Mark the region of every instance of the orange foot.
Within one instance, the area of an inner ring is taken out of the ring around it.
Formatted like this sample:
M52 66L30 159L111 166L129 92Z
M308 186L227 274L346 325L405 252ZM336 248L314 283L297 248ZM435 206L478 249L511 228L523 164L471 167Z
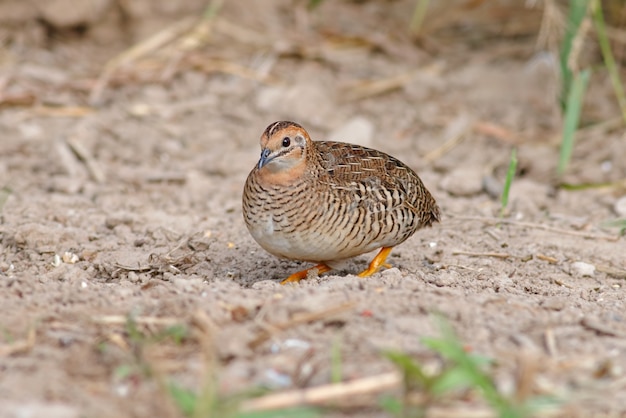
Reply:
M300 271L293 274L288 277L281 282L281 286L287 283L296 282L296 283L308 277L308 272L312 270L317 270L317 275L322 274L333 269L326 264L322 263L311 268Z
M382 267L390 268L392 266L384 261L390 253L393 247L383 247L380 251L370 263L367 269L358 274L358 277L367 277L375 273Z

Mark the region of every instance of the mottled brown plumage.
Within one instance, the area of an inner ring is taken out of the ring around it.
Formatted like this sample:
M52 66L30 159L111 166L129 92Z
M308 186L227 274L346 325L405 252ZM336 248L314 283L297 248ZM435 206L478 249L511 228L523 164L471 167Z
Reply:
M319 263L314 267L291 275L283 283L301 280L306 277L309 270L316 269L322 274L343 260L381 248L380 252L360 276L369 276L378 270L393 247L403 242L419 229L439 220L439 209L434 199L415 172L396 158L376 150L346 143L326 141L312 141L304 128L294 122L282 121L269 125L261 137L261 158L248 176L243 193L243 213L246 224L252 236L265 250L278 257Z

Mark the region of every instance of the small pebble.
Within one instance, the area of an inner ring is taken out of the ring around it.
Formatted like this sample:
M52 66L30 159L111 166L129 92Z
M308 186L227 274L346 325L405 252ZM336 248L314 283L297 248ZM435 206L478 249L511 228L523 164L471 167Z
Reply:
M63 262L67 264L73 264L77 263L79 260L79 256L71 252L66 251L61 257Z
M618 199L614 205L614 210L617 215L621 217L626 217L626 196L624 196L619 199Z
M305 350L309 349L311 345L309 342L299 339L291 338L293 339L288 339L284 341L283 346L285 348L295 348Z
M433 284L439 287L448 287L453 285L457 282L458 278L458 273L454 272L442 272L434 276L428 277L426 279L429 283Z
M275 389L282 389L288 387L292 385L292 380L290 376L286 374L272 368L265 370L263 378L265 384L269 387Z
M61 257L57 254L56 253L53 257L52 265L53 267L57 267L61 265Z
M483 177L482 184L483 191L485 191L488 195L494 199L500 198L503 186L502 183L492 176L490 175Z
M595 266L591 264L583 262L574 262L571 266L570 270L570 274L574 276L581 277L592 277L595 272Z
M480 169L464 168L460 168L453 171L444 177L440 183L440 187L452 195L457 196L470 196L479 194L483 190L482 173Z

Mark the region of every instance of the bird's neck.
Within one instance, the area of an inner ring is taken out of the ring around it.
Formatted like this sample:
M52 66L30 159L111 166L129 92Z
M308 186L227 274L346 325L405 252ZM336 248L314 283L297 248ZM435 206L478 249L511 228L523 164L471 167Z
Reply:
M281 167L276 169L270 165L262 167L258 172L258 176L261 182L270 186L275 186L288 187L295 183L301 182L306 173L306 163L303 161L290 167Z

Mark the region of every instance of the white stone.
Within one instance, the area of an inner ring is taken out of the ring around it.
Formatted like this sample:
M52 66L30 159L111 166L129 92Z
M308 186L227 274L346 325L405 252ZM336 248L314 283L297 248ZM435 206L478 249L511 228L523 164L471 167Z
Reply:
M333 131L328 136L328 140L331 141L347 142L371 148L374 134L374 124L368 119L362 116L356 116L348 121L344 124Z
M578 261L580 262L574 262L571 266L570 270L570 274L575 276L582 277L592 277L595 272L595 266L591 264Z
M478 168L459 168L454 170L443 178L440 183L440 187L452 195L457 196L470 196L478 194L482 191L482 171Z

